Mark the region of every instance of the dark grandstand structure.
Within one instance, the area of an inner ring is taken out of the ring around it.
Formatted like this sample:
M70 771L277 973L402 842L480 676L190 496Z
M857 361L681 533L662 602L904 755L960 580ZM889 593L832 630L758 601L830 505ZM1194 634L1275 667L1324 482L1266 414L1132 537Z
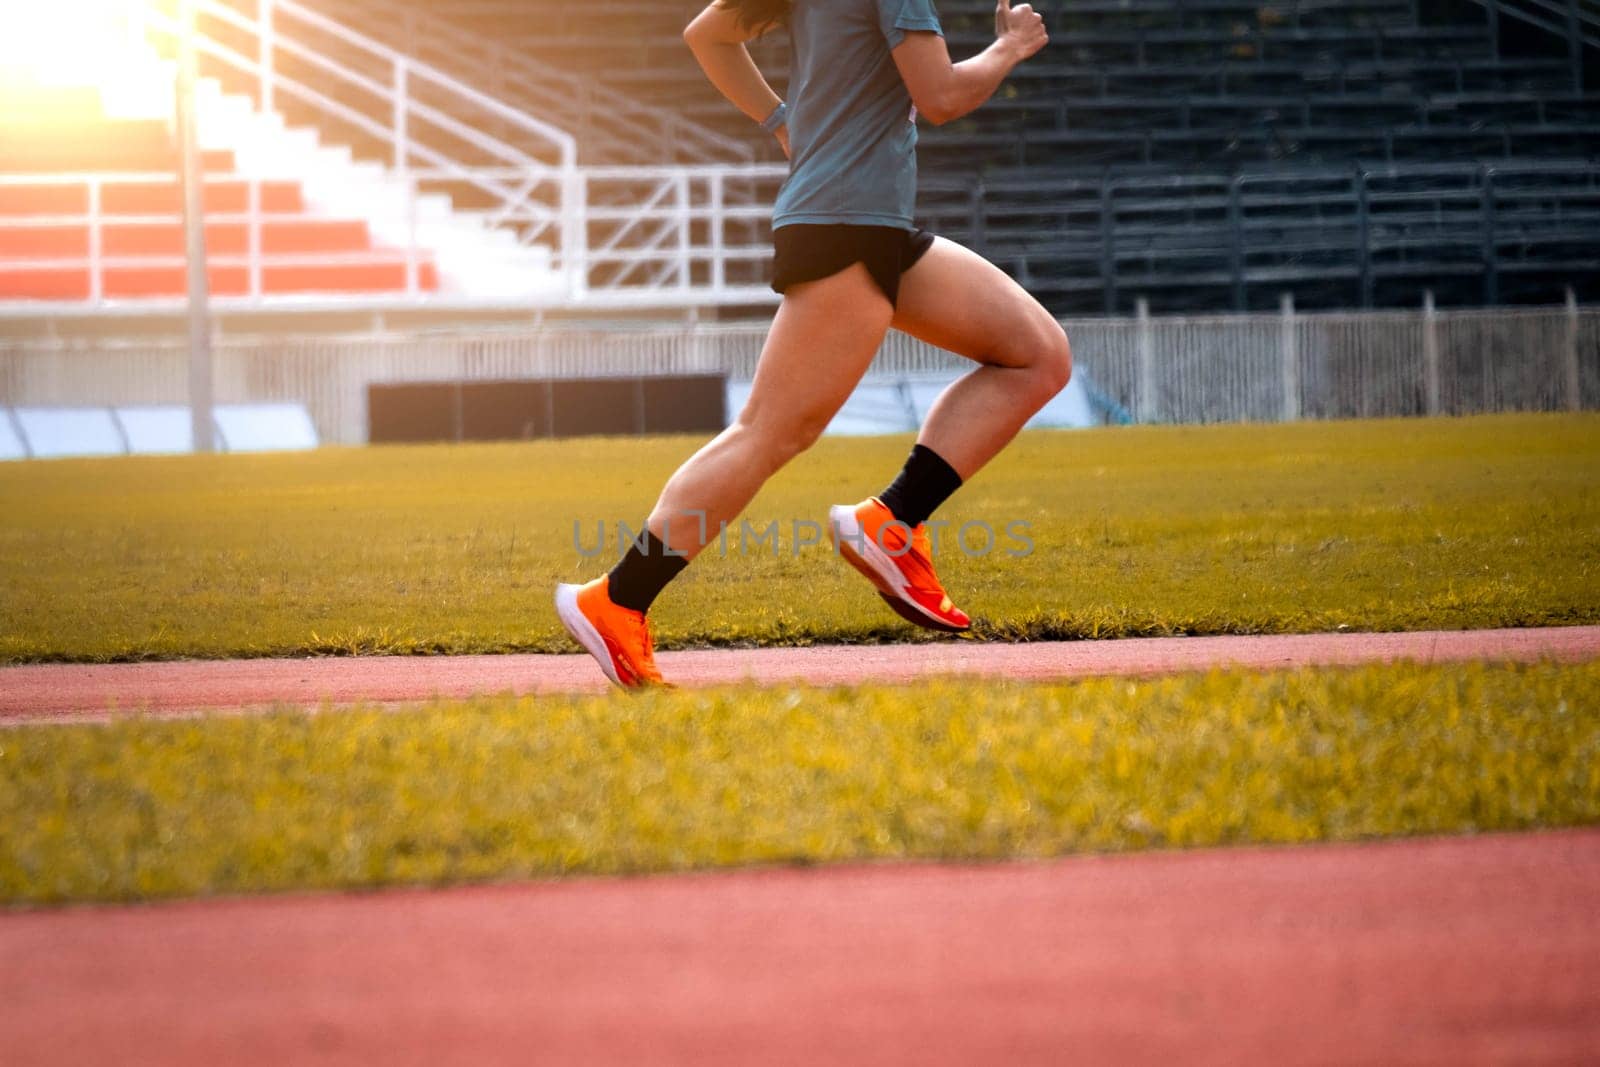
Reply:
M1441 306L1560 303L1569 285L1583 302L1600 298L1600 7L1587 0L1140 0L1042 1L1052 39L976 116L922 133L922 214L927 225L976 247L1022 280L1059 314L1128 313L1141 297L1157 312L1275 309L1285 292L1303 309L1418 306L1430 291ZM707 86L678 36L694 5L612 0L577 6L548 0L391 0L382 32L424 55L442 39L485 41L470 73L504 92L539 69L575 79L564 98L601 118L623 98L695 124L691 135L676 136L664 118L657 160L705 159L774 158L772 146ZM985 0L946 0L939 6L956 59L979 50L992 34L992 4ZM586 139L586 164L637 160L640 138ZM757 59L781 89L788 42L777 32L756 45Z

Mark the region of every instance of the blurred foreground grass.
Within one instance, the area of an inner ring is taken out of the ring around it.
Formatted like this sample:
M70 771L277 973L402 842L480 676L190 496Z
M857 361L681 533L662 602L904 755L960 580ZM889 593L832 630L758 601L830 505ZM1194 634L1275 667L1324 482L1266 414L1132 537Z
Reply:
M1137 848L1297 842L1561 826L1600 821L1600 663L1581 666L1390 666L1345 670L1191 675L1149 680L1103 679L1054 686L943 681L915 689L737 689L564 699L487 698L393 710L10 728L0 735L0 900L34 903L680 870L729 866L913 858L983 860Z
M943 518L991 523L1001 537L990 557L974 560L949 547L939 556L948 588L978 619L978 635L1006 639L1566 624L1600 621L1600 417L1550 415L1263 426L1151 427L1027 434L951 501ZM574 542L574 521L592 551L596 522L639 524L669 472L701 443L695 438L599 439L492 446L332 449L310 454L130 459L0 464L0 662L197 656L572 650L549 605L553 583L597 574L616 555L613 537L603 559L584 559ZM827 505L876 493L900 466L910 438L827 439L779 475L753 504L755 527L778 521L782 546L718 559L715 547L664 596L655 613L661 646L903 640L920 636L881 605L864 581L822 546L793 551L792 523L824 519ZM1006 525L1027 522L1034 554L1012 559Z

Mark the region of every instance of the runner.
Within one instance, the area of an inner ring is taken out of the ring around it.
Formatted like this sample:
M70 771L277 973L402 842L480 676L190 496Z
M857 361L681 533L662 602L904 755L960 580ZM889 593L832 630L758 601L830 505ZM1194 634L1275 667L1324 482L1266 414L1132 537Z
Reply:
M718 0L693 19L683 36L712 83L740 110L774 134L791 163L773 212L775 254L773 287L783 297L762 352L749 400L732 425L685 462L665 485L640 537L611 572L584 585L558 585L555 604L563 624L615 684L628 689L660 683L647 614L656 597L785 464L814 443L856 387L890 326L978 363L934 403L904 468L884 491L858 504L832 507L829 531L841 555L870 579L891 608L916 625L949 632L967 629L971 619L951 602L935 573L926 519L997 453L1071 377L1071 349L1056 319L1009 277L977 254L914 226L916 118L940 124L970 113L989 98L1013 68L1045 46L1047 31L1030 5L998 0L995 42L976 57L952 64L932 0ZM781 102L751 59L746 42L784 23L792 35L790 103Z

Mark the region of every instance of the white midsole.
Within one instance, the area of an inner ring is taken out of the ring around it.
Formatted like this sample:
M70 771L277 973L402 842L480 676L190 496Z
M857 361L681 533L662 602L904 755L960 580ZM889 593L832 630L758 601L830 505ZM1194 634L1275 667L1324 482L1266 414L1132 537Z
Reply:
M835 505L830 508L829 518L839 550L844 551L846 546L857 554L884 582L898 599L935 623L945 626L949 623L930 612L908 594L909 583L888 554L873 538L865 535L856 517L854 509L847 505Z
M582 612L577 599L580 586L571 584L558 584L555 593L555 605L559 618L571 636L593 656L609 680L620 687L626 688L616 671L602 636Z

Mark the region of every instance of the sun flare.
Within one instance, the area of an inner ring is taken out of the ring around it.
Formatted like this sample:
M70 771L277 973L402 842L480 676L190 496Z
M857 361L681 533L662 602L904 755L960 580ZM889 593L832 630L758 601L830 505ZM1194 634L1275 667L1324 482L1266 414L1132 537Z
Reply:
M0 0L0 103L6 123L49 124L59 116L52 113L58 90L83 89L96 90L106 111L145 113L161 107L166 82L156 53L146 38L147 19L155 8L148 0L51 0L47 3Z

